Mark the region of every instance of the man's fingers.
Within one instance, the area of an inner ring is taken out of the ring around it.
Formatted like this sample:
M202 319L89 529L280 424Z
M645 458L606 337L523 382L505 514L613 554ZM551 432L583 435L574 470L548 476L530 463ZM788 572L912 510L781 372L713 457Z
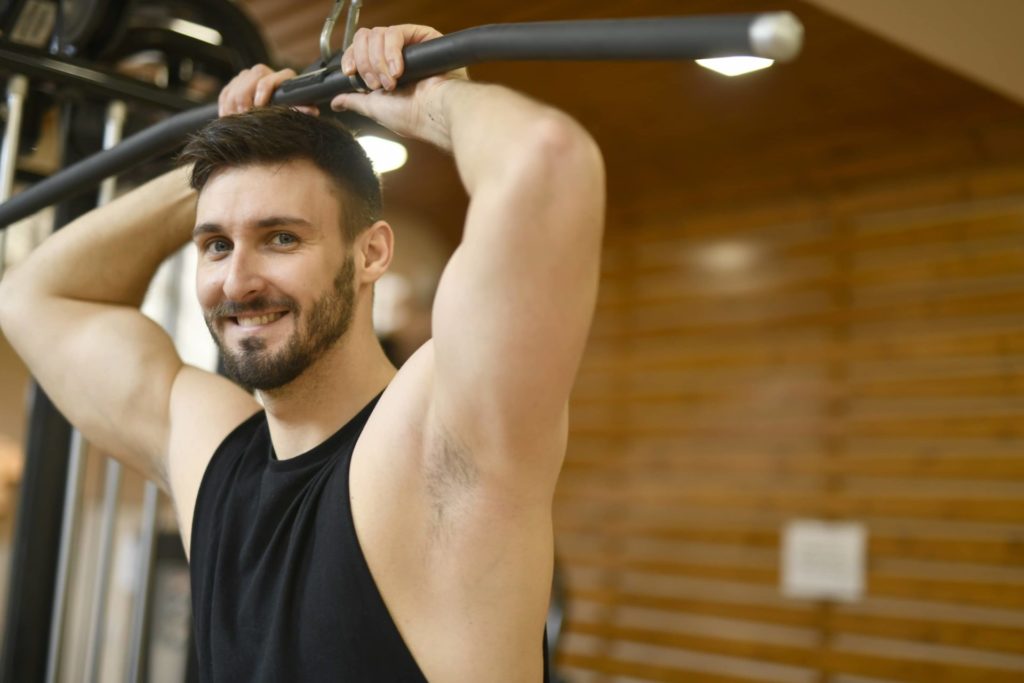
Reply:
M358 93L346 93L334 97L330 102L330 106L333 111L351 111L366 116L370 116L366 107L365 100L369 95Z
M405 24L371 29L361 28L354 34L352 43L343 55L340 64L342 72L348 75L358 74L370 90L394 90L405 69L403 50L405 46L427 41L442 36L434 28ZM382 93L367 94L345 94L334 97L330 105L334 111L349 110L374 118L376 114L384 114Z
M368 29L363 28L358 30L354 37L352 47L352 54L356 69L369 89L374 90L380 88L381 84L374 72L370 60L368 43L371 33Z
M369 60L375 76L385 90L393 90L395 82L390 73L385 52L385 39L386 29L382 27L378 27L371 30L370 36L368 40Z
M218 97L218 114L224 116L246 112L255 107L261 107L270 104L274 94L281 84L297 75L295 71L289 68L276 71L265 65L259 64L251 68L243 70L230 81L221 91ZM301 111L313 114L319 114L315 107L302 107Z
M241 113L249 110L254 106L255 92L260 81L264 78L273 73L269 66L262 64L258 64L244 72L244 77L239 84L239 87L235 88L233 100L234 109L232 113Z
M253 103L256 107L265 106L270 103L274 93L281 84L297 75L293 69L288 68L264 76L257 81Z
M349 110L349 98L348 94L342 94L334 97L331 101L329 106L334 111L344 111Z
M380 89L393 90L397 85L398 78L404 73L405 66L403 52L404 46L426 41L442 36L439 32L429 27L407 24L388 27L380 27L372 29L361 28L354 34L352 43L342 56L341 69L346 75L359 74L369 89L374 90Z
M219 107L219 114L222 116L228 115L232 113L233 105L233 101L235 91L239 86L240 82L245 76L248 70L243 70L232 79L221 91L218 99Z
M340 64L342 72L347 75L353 75L356 71L353 53L354 37L353 38L353 44L348 47L343 54Z
M226 116L234 113L234 99L238 89L242 87L242 83L246 77L249 70L247 68L235 76L221 91L218 97L218 112L220 116Z
M405 37L401 27L394 26L385 29L384 36L384 52L387 65L387 70L392 79L396 82L404 71L404 59L402 51L405 44Z

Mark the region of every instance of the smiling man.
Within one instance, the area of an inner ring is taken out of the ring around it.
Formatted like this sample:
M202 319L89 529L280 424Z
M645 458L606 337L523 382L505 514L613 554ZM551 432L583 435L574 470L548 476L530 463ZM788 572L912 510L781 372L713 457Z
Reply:
M82 218L44 243L0 288L0 323L54 401L93 443L157 481L173 499L191 569L196 639L203 681L538 681L547 676L541 646L553 564L552 498L567 439L567 400L588 331L595 299L604 204L602 159L590 137L565 114L498 86L471 83L459 72L395 90L403 46L439 35L424 26L361 30L341 63L346 72L359 73L374 93L338 96L331 105L368 115L391 129L451 151L470 200L462 241L443 273L433 309L433 337L397 371L382 352L371 325L373 285L388 268L394 247L390 226L380 219L380 189L366 158L351 137L333 123L291 110L259 109L290 74L260 67L241 73L220 95L221 117L196 136L182 153L187 165ZM197 286L206 321L235 383L181 363L168 336L136 309L158 264L190 238L198 251Z
M222 127L212 127L194 140L181 157L197 164L192 183L201 191L198 209L199 221L192 234L199 253L198 293L208 327L219 348L227 374L248 389L262 391L277 390L298 378L308 367L336 344L350 327L355 305L355 259L343 234L345 219L339 197L345 187L336 187L312 160L318 151L306 149L297 159L282 161L252 142L291 126L309 134L292 147L300 150L302 141L315 142L321 123L291 111L257 110L246 121L232 120ZM225 145L232 145L235 159L246 158L245 166L225 167L211 181L214 163L222 164ZM361 170L375 209L372 214L379 213L380 199L375 177L364 162ZM316 299L302 303L287 293L288 287L306 290L318 284L323 288ZM335 130L339 147L350 146L348 154L361 159L363 155L342 130ZM281 281L281 288L264 287L269 284ZM290 203L304 208L300 214ZM388 230L382 223L376 230Z

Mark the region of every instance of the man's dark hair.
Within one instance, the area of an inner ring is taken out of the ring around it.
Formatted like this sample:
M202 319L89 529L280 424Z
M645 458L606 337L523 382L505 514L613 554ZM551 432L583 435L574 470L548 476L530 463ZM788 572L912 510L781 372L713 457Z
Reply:
M314 117L285 107L270 106L214 120L192 136L178 158L179 164L193 163L190 182L192 188L200 192L214 173L225 168L239 168L252 165L278 164L296 160L309 160L325 173L338 187L342 208L343 234L348 243L380 217L382 203L380 183L365 152L349 131L337 121L326 117Z

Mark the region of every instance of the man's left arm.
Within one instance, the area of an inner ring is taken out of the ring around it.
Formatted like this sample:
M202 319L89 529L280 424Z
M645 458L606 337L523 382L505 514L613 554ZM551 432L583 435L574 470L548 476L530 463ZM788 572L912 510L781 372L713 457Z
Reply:
M417 136L452 152L470 200L463 238L442 275L433 310L434 376L431 423L441 431L440 437L462 447L482 474L493 473L509 484L521 475L523 483L549 496L561 465L567 426L567 402L589 330L595 304L604 213L604 168L598 148L586 131L568 115L503 87L475 83L449 74L391 93L340 96L334 106L357 110L406 135ZM358 70L371 88L394 88L388 62L400 61L402 44L433 38L438 34L418 26L361 31L341 65L349 72Z
M590 136L569 116L502 88L457 82L448 85L447 102L453 153L470 198L463 239L442 275L433 311L436 420L465 443L479 466L495 465L502 479L522 473L535 486L539 476L553 487L564 451L568 399L588 334L596 298L604 207L604 175L600 154Z

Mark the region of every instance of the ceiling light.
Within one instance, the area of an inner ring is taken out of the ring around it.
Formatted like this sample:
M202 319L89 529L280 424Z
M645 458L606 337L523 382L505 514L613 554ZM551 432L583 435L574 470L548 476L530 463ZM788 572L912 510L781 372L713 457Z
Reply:
M400 168L406 163L408 156L406 148L400 143L375 136L361 136L356 138L370 159L376 173L381 174Z
M221 46L223 43L223 37L220 32L212 28L182 19L175 18L168 20L163 27L180 34L211 45Z
M727 76L731 77L767 68L773 64L775 60L750 56L735 56L721 58L701 59L695 60L699 65Z

